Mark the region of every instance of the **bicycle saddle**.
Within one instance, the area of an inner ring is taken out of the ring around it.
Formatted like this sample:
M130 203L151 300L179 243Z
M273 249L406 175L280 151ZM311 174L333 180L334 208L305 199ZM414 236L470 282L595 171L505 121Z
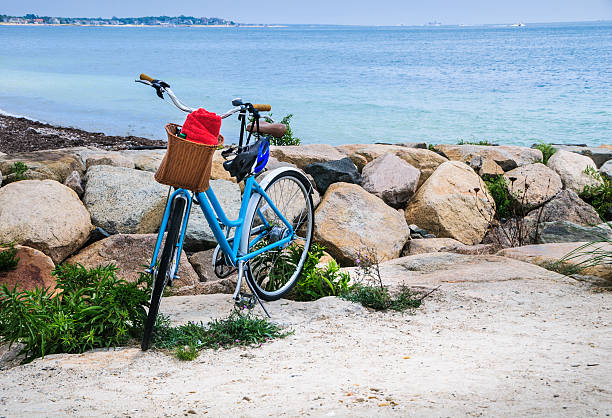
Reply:
M280 138L284 136L287 130L287 126L281 123L268 123L260 120L259 125L259 133L266 135L270 135L276 138ZM249 124L246 129L251 132L253 128L253 124Z

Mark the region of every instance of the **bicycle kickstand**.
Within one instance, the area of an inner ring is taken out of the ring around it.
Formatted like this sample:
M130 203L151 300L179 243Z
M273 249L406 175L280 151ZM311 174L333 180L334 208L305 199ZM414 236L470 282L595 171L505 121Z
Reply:
M253 303L252 302L253 297L255 298L269 319L271 316L264 305L262 301L253 287L248 279L246 281L248 286L252 293L251 295L246 295L241 292L240 291L242 280L244 276L245 270L245 264L242 260L238 264L238 275L236 289L234 293L233 298L236 304L242 304L244 300L248 298L249 302L249 307L252 307Z

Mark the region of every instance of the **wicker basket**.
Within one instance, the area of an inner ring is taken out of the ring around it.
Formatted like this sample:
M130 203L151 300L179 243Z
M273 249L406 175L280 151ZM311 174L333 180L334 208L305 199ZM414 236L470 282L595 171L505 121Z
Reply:
M219 134L217 145L210 145L193 142L176 136L176 132L179 125L173 124L166 124L166 130L168 137L168 144L167 151L158 169L155 174L155 180L160 183L178 188L183 188L197 192L202 192L208 190L211 171L213 155L218 146L223 144L224 138Z

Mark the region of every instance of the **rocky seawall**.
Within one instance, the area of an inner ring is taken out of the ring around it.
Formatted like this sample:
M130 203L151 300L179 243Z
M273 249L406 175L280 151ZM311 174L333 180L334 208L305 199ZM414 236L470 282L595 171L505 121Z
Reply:
M612 233L596 211L578 196L585 186L597 186L600 181L584 172L588 168L612 177L612 147L561 147L544 165L541 150L517 146L399 144L352 144L335 147L323 144L272 147L268 169L290 164L306 172L315 187L315 240L323 244L330 255L347 268L354 265L361 252L372 250L381 263L421 253L450 252L466 254L495 254L540 264L554 260L584 243ZM61 128L3 115L0 119L0 243L16 243L21 262L16 270L0 273L0 281L25 288L53 285L52 268L60 262L78 262L88 267L111 263L118 265L122 276L133 280L150 260L169 189L157 183L153 176L165 153L164 142L137 138L109 137L68 128ZM227 292L233 291L233 278L218 280L209 266L216 242L201 213L193 209L186 237L180 277L172 291L178 295ZM222 167L223 159L219 151L214 155L211 185L230 218L237 216L242 190ZM496 201L484 180L503 177L516 199L513 215L506 219L496 215ZM612 278L612 267L591 272L599 277Z

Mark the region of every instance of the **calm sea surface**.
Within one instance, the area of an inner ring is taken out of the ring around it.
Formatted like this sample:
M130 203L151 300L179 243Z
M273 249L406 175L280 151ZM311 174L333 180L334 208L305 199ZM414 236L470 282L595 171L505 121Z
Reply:
M293 112L293 130L306 143L343 143L383 141L414 141L443 142L484 139L503 144L529 145L540 139L548 142L597 144L612 143L612 22L582 24L528 25L524 27L491 26L469 27L358 27L294 26L283 28L191 28L33 27L0 26L0 110L53 123L113 134L132 134L155 138L163 137L163 124L183 121L183 113L156 98L152 89L132 82L141 71L167 81L186 103L220 113L230 108L232 97L272 104L274 118ZM224 121L222 132L230 142L237 136L237 120Z

